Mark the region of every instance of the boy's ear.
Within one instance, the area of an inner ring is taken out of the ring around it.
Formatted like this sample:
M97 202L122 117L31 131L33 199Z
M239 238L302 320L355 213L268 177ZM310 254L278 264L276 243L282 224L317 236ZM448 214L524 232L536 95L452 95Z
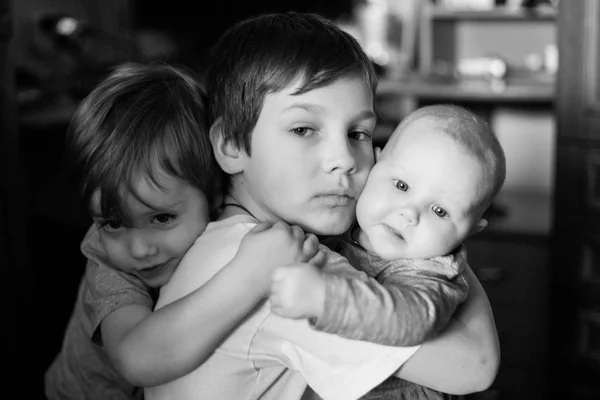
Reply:
M381 153L381 148L379 147L375 147L374 150L375 162L377 162Z
M488 225L488 221L485 219L481 218L471 229L471 230L469 234L470 235L480 232Z
M216 161L224 172L230 175L234 175L243 171L247 155L244 150L240 149L230 140L225 139L222 129L222 119L220 118L214 122L209 131L210 139Z

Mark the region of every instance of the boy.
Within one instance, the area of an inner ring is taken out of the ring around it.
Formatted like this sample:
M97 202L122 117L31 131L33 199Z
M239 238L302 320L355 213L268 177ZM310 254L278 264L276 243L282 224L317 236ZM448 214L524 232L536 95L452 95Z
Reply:
M357 224L334 248L350 260L353 265L376 278L367 282L324 273L309 266L282 267L275 272L270 300L272 311L280 316L298 319L308 318L315 329L353 339L365 340L385 345L404 346L419 344L435 336L446 324L457 307L467 296L468 286L465 273L467 253L461 244L467 236L483 229L488 222L481 217L503 184L505 176L505 157L497 138L487 124L465 109L448 105L434 105L419 109L408 115L391 136L371 172L357 204ZM404 387L403 390L423 391L428 399L442 396L426 389Z
M297 227L263 225L253 231L236 256L207 286L159 313L152 314L159 288L168 281L185 253L207 225L211 208L220 201L221 173L212 155L206 127L203 94L195 80L186 72L170 66L126 64L118 67L86 97L76 112L67 135L68 154L72 162L72 171L81 185L84 202L88 204L94 221L80 247L88 262L80 285L74 310L65 333L62 349L44 376L47 399L125 399L142 398L143 391L135 386L160 383L193 369L204 348L210 348L267 294L271 270L280 263L310 259L319 247L316 237L307 236ZM253 290L223 295L230 285L249 285ZM188 331L196 331L195 341L185 340ZM189 354L190 365L182 361L181 354Z
M376 77L368 58L354 39L331 23L315 15L289 13L259 16L237 24L222 36L214 49L208 76L209 110L211 140L217 161L230 178L224 211L191 248L169 283L161 289L157 310L201 286L232 256L241 239L257 221L284 221L301 226L305 231L323 235L343 234L354 221L356 200L364 185L373 161L372 134L376 120L373 105ZM306 322L281 318L273 314L266 303L257 308L221 344L212 356L192 373L167 384L145 390L147 399L189 398L222 399L228 398L299 399L308 383L325 399L350 399L359 397L395 372L416 383L433 385L444 391L459 393L484 389L494 377L497 365L497 339L488 303L480 286L475 280L472 301L467 301L459 322L449 324L449 330L434 340L411 365L396 371L418 348L387 347L313 331ZM333 252L327 252L328 269L366 278Z

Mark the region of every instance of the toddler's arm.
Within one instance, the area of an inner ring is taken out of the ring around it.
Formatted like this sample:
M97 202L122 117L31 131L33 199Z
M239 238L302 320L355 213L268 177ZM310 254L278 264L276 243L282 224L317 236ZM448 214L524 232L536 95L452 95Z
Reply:
M497 374L500 360L500 349L492 311L487 297L483 288L471 269L466 267L470 288L467 300L458 307L457 311L446 327L433 339L424 343L414 355L397 371L396 376L415 383L446 393L459 395L482 391L488 388L493 382Z
M144 387L160 385L184 375L202 364L220 342L267 294L272 270L279 265L297 261L308 261L318 253L318 240L312 235L305 236L300 228L279 223L271 227L260 225L249 232L244 238L234 259L204 285L184 297L153 312L136 306L126 307L107 315L101 326L104 345L114 366L131 384Z
M420 344L432 337L446 324L457 307L467 296L468 287L464 273L466 262L466 252L462 246L459 251L454 254L429 260L401 260L390 262L378 276L379 282L372 278L362 280L321 272L310 266L295 266L276 270L271 296L272 310L282 316L293 318L309 318L316 329L348 338L395 346L410 346Z

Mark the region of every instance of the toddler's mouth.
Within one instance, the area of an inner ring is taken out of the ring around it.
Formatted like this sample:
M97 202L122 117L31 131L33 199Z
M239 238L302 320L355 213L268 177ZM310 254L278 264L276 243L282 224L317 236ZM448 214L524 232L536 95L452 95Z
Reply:
M170 259L166 261L165 262L148 267L141 269L137 271L140 276L147 279L158 275L162 273L164 269L168 266L172 259Z

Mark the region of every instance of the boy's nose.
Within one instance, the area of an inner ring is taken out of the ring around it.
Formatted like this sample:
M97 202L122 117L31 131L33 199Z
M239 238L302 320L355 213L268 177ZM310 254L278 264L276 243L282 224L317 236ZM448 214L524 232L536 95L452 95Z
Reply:
M132 256L137 259L142 259L146 257L156 255L158 251L158 247L155 245L151 239L140 234L133 234L130 240L130 251Z
M345 140L329 140L326 144L324 164L324 167L327 172L337 172L345 174L353 174L357 168L357 162L354 150L347 139Z

